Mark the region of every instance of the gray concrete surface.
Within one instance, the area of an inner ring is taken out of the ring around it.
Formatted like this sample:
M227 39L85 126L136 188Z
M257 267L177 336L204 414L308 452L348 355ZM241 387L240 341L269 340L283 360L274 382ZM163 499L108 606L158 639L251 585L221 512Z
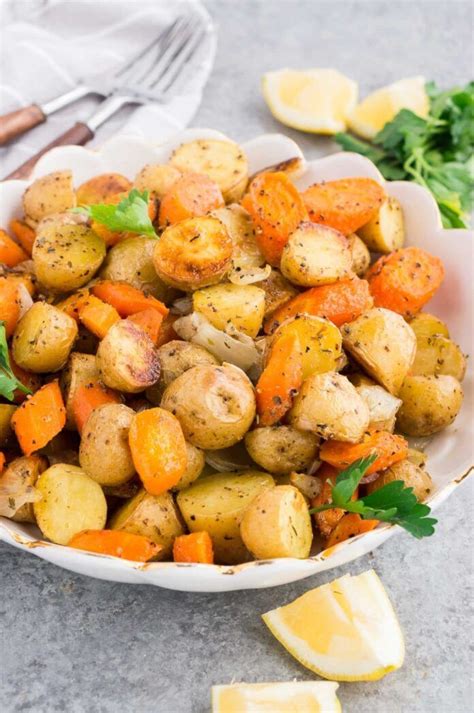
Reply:
M208 713L211 685L233 681L308 680L312 677L275 642L261 621L259 615L346 571L358 572L372 566L380 574L392 598L406 637L407 653L404 668L378 683L341 684L340 695L345 712L396 713L468 713L474 709L473 693L469 678L472 667L472 534L472 484L465 483L440 510L437 535L420 543L402 533L372 554L345 568L276 589L213 595L194 595L97 581L72 574L3 545L0 549L0 710L4 713L31 711L35 713ZM259 93L259 77L264 71L280 67L335 66L360 82L362 93L403 76L421 73L447 86L467 79L472 66L472 5L467 2L390 2L247 1L206 3L220 27L220 42L216 65L194 125L219 128L240 141L262 132L282 130L265 108ZM310 157L331 149L329 142L287 131L297 139Z

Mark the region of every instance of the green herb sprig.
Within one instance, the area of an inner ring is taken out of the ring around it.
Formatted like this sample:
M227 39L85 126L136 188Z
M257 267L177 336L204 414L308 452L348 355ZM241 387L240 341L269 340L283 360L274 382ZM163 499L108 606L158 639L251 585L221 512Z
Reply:
M384 177L389 180L409 180L419 183L430 190L438 203L444 226L448 228L467 228L468 215L472 207L474 171L474 81L463 87L442 92L431 82L425 85L430 103L429 115L424 119L408 109L402 109L375 137L371 144L346 133L336 134L335 139L344 150L353 151L366 156L375 163Z
M10 364L6 334L5 325L4 321L0 321L0 397L4 397L9 401L14 401L14 392L18 389L27 394L33 393L18 380L12 371Z
M131 232L150 237L158 238L148 212L148 201L149 195L148 191L140 192L133 188L128 195L116 205L112 204L95 204L87 206L81 206L73 210L88 216L93 220L105 226L115 232Z
M346 469L338 474L335 484L332 488L331 502L327 504L310 509L311 514L325 511L337 507L346 511L359 514L362 519L374 519L399 525L418 539L432 535L437 520L428 516L432 510L428 506L419 502L413 492L413 488L405 486L404 482L400 480L390 482L372 493L352 502L352 496L369 467L376 459L378 455L371 455L366 458L357 460Z

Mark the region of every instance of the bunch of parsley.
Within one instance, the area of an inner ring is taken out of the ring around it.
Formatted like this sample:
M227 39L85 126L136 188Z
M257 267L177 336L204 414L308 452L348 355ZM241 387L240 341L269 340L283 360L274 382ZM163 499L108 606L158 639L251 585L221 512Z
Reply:
M412 180L428 188L436 198L445 228L465 228L472 205L474 169L474 81L463 87L441 92L433 81L425 85L431 105L427 118L422 118L410 110L402 109L374 138L372 144L360 140L347 133L336 134L335 139L344 150L356 152L366 156L375 163L384 177L389 180Z

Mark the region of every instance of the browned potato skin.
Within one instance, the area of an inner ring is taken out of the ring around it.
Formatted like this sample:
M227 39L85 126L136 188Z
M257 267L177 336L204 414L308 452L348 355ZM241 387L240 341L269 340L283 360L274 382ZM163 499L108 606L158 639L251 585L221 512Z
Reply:
M132 183L124 176L117 173L106 173L94 177L83 183L79 186L76 192L77 202L78 205L91 205L97 203L104 203L110 197L119 193L131 191Z
M124 281L162 301L168 301L172 290L158 277L153 264L153 253L156 243L156 239L137 236L122 240L109 250L100 271L100 278L118 281Z
M136 495L117 510L112 517L109 523L111 529L124 531L144 536L163 547L156 559L165 560L171 559L174 539L185 532L182 518L171 494L166 492L158 496L151 495L142 488Z
M72 409L72 404L75 393L79 387L94 383L99 380L99 372L97 368L95 355L77 352L73 352L61 374L60 381L60 386L63 396L66 408L66 428L71 429L75 429L75 422Z
M333 438L338 440L356 443L360 441L369 424L369 409L354 387L346 377L334 372L315 374L305 380L299 392L289 413L289 422L296 428L313 432L326 439Z
M387 254L402 247L405 239L405 230L401 205L397 199L391 196L387 196L377 213L368 223L358 230L359 235L371 251Z
M161 367L160 379L155 385L147 389L146 396L154 405L159 405L163 394L166 387L170 385L173 381L186 371L195 366L206 364L209 365L218 365L219 363L215 357L203 347L192 343L179 340L172 340L158 348L158 355Z
M258 283L258 286L265 291L265 318L268 318L273 312L298 294L298 290L276 269L273 267L271 273L267 280Z
M12 352L14 361L22 368L35 373L46 373L60 370L67 361L78 333L77 325L74 319L55 307L45 302L36 302L21 319L15 329L12 342Z
M244 437L255 417L256 407L254 388L245 373L233 365L223 364L222 366L200 365L186 371L167 387L162 398L161 407L171 411L179 420L186 439L196 446L205 449L214 450L232 446Z
M19 482L21 480L22 487L26 488L35 486L38 477L48 466L48 462L46 458L39 455L33 455L31 456L24 456L17 458L9 463L2 477L8 478L12 476ZM11 519L18 522L23 522L36 523L32 501L29 503L24 503L14 514Z
M230 268L233 248L233 243L224 226L217 218L208 217L194 218L181 221L165 229L155 246L153 257L155 268L158 275L167 285L186 291L193 291L197 289L218 283Z
M248 432L245 437L245 445L249 454L256 463L266 471L276 474L285 474L295 471L306 471L318 454L319 438L310 432L300 431L290 426L271 426L258 428Z
M453 422L462 406L463 396L461 385L454 377L447 375L435 376L408 376L405 380L399 393L403 403L397 415L397 428L403 433L409 436L429 436L442 430Z
M173 492L182 490L189 486L200 476L204 469L205 465L205 455L203 451L190 443L186 441L187 459L187 464L185 473L181 477L177 484L172 489Z
M128 441L128 435L131 422L135 412L125 405L110 403L98 407L92 411L83 428L79 453L79 461L82 468L91 478L103 486L118 486L130 480L136 474Z
M243 542L256 559L268 559L286 557L304 558L309 557L313 538L311 520L305 498L299 490L291 485L279 485L275 487L265 490L256 497L244 512L240 527Z
M11 419L17 407L11 404L0 404L0 448L6 445L13 434L13 430L11 424Z
M37 179L27 188L23 196L23 206L26 217L34 223L53 213L60 213L68 210L76 206L76 196L73 187L72 172L68 170L52 173Z
M134 187L141 192L145 191L149 191L152 197L156 200L161 200L170 189L175 182L181 177L182 172L175 167L168 164L147 164L141 170L134 179Z
M129 393L138 393L153 385L158 380L160 373L160 365L157 351L148 335L140 328L128 319L123 319L113 325L99 344L96 356L97 367L103 383L110 388Z
M408 460L402 460L384 471L380 475L376 480L367 485L367 489L368 495L394 480L400 480L404 482L405 486L413 488L413 492L419 501L424 501L432 490L433 484L431 477L426 471Z

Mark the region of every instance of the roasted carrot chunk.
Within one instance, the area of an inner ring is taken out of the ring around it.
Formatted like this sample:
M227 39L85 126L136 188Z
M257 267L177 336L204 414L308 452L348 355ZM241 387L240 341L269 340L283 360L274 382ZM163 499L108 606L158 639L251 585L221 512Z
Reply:
M131 182L123 175L116 173L106 173L94 177L83 183L79 186L76 192L77 202L78 205L89 205L107 202L111 197L128 192L132 187Z
M163 320L163 315L154 309L149 308L133 314L129 318L130 320L142 328L148 335L155 345L157 345L159 338L160 330Z
M338 327L347 322L352 321L373 306L373 300L369 291L369 283L355 276L349 279L344 279L334 283L312 288L298 295L272 313L265 325L265 332L271 333L284 321L299 314L307 314L326 318L333 322Z
M135 414L129 430L129 442L135 467L146 490L153 495L158 495L168 490L176 484L185 472L187 465L187 451L186 444L181 426L177 418L172 414L164 409L156 407Z
M302 195L304 203L313 222L320 223L327 225L347 235L352 233L365 224L374 216L385 198L385 192L381 185L371 178L350 178L314 184L304 191Z
M164 226L176 223L189 218L205 216L211 211L224 205L224 200L219 186L206 175L189 172L182 175L171 187L161 200L159 212L159 225Z
M94 285L91 291L95 296L114 307L121 317L128 317L146 309L153 309L157 311L164 317L168 314L168 309L162 302L125 282L104 280Z
M361 518L359 514L353 513L346 513L339 521L331 533L325 544L325 548L330 548L341 542L374 529L379 524L379 520L365 520Z
M90 296L89 289L81 289L71 295L64 300L56 304L56 307L67 314L78 322L79 322L79 313L82 306L86 304Z
M173 549L173 558L175 562L199 563L210 564L214 563L214 557L212 540L208 532L204 531L179 536L174 540Z
M74 393L72 401L72 408L74 419L78 431L81 435L84 426L92 411L96 408L104 404L111 403L122 403L119 394L97 382L79 386Z
M172 314L170 313L164 318L159 331L158 338L155 344L157 348L168 342L174 340L179 340L180 338L178 334L175 331L173 327L174 322L179 318L179 315Z
M18 288L17 284L5 277L0 277L0 321L4 321L6 336L8 339L12 334L20 317L20 306Z
M28 456L45 446L50 441L63 429L66 421L66 412L61 393L57 380L45 385L18 407L12 417L11 422L23 453Z
M333 440L324 442L320 450L320 458L335 467L342 469L347 467L360 458L364 458L372 454L377 454L377 458L367 470L367 475L387 468L397 462L406 458L408 454L408 443L403 437L386 431L374 431L366 433L361 443L352 443Z
M10 230L27 255L30 257L36 236L35 231L23 221L15 219L10 222L9 226Z
M244 198L242 202L243 207L249 212L257 229L257 242L267 262L273 266L279 266L283 249L291 233L293 233L302 221L308 220L308 214L300 194L287 175L282 172L269 172L260 174L254 178L249 187L248 193Z
M5 231L0 229L0 263L2 263L8 267L14 267L20 263L28 259L29 255L24 251L22 247L15 242Z
M74 535L68 544L71 547L95 553L113 556L132 561L142 562L146 562L156 557L163 548L161 545L156 544L144 536L123 531L115 530L85 530Z
M79 316L80 320L85 327L101 340L106 335L111 326L120 320L120 316L116 309L111 305L99 299L93 295L90 295L79 308Z
M302 353L300 343L297 335L292 333L283 335L277 339L272 348L269 360L258 381L256 388L257 412L259 416L259 424L263 426L270 426L279 421L291 407L293 400L301 385L303 378Z
M5 456L3 452L0 452L0 474L3 470L6 462L6 460Z
M417 247L408 247L396 251L377 260L366 275L374 301L376 307L383 307L396 312L407 318L413 317L432 298L444 279L444 268L440 259Z
M321 483L321 489L317 497L312 500L311 507L316 507L327 504L332 502L332 488L335 484L339 470L326 463L322 463L316 474ZM327 538L344 515L345 511L339 508L328 510L313 514L314 520L323 537ZM358 496L357 488L351 499L356 500Z
M113 231L104 225L96 221L92 221L91 227L104 241L109 248L120 241L131 236L136 236L135 233ZM120 203L123 199L127 197L129 192L125 190L125 192L116 193L105 198L101 202L116 205ZM156 202L150 195L148 206L148 213L151 220L154 221L157 214Z

